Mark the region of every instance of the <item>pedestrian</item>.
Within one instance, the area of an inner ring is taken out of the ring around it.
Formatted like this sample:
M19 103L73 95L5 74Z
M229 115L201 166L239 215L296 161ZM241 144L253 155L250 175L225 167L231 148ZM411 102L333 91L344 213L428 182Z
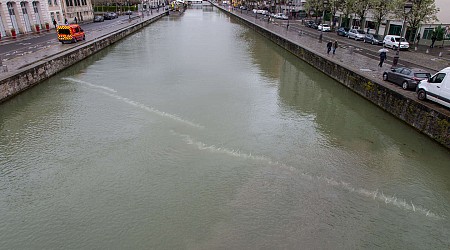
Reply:
M57 23L56 19L53 19L53 23L56 30L57 27Z
M74 21L76 25L77 23L77 17L74 17Z
M338 44L337 40L335 40L333 46L333 53L334 55L337 48L338 48Z
M327 46L327 54L329 54L331 50L333 45L332 41L329 41L326 46Z
M432 42L430 46L430 48L434 48L434 44L437 38L435 33L433 30L433 34L431 39L432 41Z
M416 37L417 40L417 44L419 44L421 33L420 35L420 31L417 35L417 39Z
M386 51L382 50L380 53L379 58L380 56L380 61L378 65L380 67L382 67L383 63L387 57Z
M65 18L65 24L68 25L69 24L67 18Z

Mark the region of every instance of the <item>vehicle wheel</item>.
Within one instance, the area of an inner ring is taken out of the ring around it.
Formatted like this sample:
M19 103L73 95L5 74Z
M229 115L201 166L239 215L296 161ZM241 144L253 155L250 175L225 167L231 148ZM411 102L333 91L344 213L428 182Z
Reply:
M77 41L76 37L75 39L74 37L72 40L72 43L76 43Z
M384 81L388 81L388 74L386 73L383 74L383 79Z
M402 87L404 90L408 89L409 85L407 81L405 81L402 83Z
M397 50L397 46L393 46L392 48L393 50Z
M421 100L425 100L426 98L426 94L425 90L421 89L418 91L418 99Z

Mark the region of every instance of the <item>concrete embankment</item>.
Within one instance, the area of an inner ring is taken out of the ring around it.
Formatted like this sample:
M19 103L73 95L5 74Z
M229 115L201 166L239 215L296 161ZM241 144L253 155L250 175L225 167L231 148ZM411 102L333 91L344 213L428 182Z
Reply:
M106 35L100 36L84 43L80 43L70 48L70 49L48 55L28 65L25 65L18 70L10 73L0 80L0 103L47 79L55 74L76 63L90 56L114 43L139 30L151 23L154 22L167 14L167 11L146 20L125 27L121 29L117 29Z
M292 40L287 38L283 35L242 17L219 6L215 6L257 32L290 52L311 65L339 82L391 114L405 122L449 149L450 149L450 117L447 109L428 103L422 102L401 93L391 88L387 87L381 82L376 79L371 78L361 73L356 69L350 67L343 62L338 62L330 59Z

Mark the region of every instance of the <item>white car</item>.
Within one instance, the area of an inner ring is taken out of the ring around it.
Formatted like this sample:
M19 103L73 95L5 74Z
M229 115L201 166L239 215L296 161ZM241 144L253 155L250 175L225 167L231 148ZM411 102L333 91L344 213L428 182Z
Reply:
M276 13L274 17L278 19L288 20L287 19L289 18L287 16L282 13Z
M350 29L347 34L347 35L349 39L354 38L356 40L364 40L365 36L365 32L362 30L354 29Z
M318 26L318 30L321 31L325 32L327 31L331 31L331 27L327 24L321 24Z
M400 45L400 50L408 50L409 48L409 43L407 42L405 38L395 35L388 35L384 37L383 43L384 47L393 48L391 49L397 50L397 49Z

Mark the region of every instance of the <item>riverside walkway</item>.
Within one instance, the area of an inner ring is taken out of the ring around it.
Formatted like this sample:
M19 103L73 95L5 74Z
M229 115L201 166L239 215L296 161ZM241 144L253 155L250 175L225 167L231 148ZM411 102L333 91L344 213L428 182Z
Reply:
M251 11L246 12L238 9L234 9L230 6L224 6L213 3L216 7L231 13L247 21L263 28L298 45L335 63L352 70L372 80L385 87L400 93L405 96L417 100L416 93L410 90L404 90L399 86L382 80L382 75L384 71L390 70L393 56L395 52L390 49L388 53L388 59L383 65L383 67L378 67L379 60L375 57L358 53L357 52L362 50L363 45L377 52L381 47L361 43L361 47L356 47L346 42L339 38L339 46L335 54L327 54L326 42L336 39L336 36L331 37L330 33L323 32L323 42L319 42L318 38L319 32L313 30L318 35L310 35L311 29L301 25L301 22L291 22L288 28L287 23L276 19L270 22L266 18L259 15L255 16ZM450 58L439 58L432 54L428 54L420 52L404 51L400 52L400 66L403 61L410 62L429 70L431 74L450 66ZM426 101L424 105L439 111L450 117L450 111L443 106Z

